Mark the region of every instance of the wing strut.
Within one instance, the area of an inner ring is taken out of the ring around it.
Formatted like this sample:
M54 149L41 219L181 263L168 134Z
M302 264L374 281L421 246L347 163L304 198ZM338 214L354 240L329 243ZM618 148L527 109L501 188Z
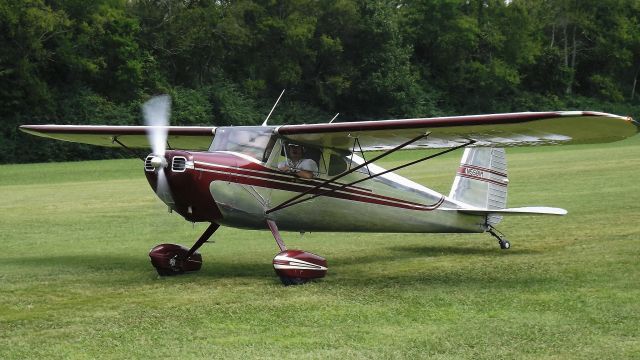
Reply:
M387 151L376 157L357 166L352 168L345 172L322 182L322 183L299 194L270 209L266 210L265 215L270 213L292 205L291 203L312 192L343 177L380 159L417 141L426 137L429 136L430 132L420 134L420 135ZM311 198L307 198L295 203L303 202Z
M121 142L119 141L117 136L113 136L112 139L112 143L116 143L120 145L123 148L131 153L131 154L140 159L144 162L145 160L145 158L138 153L132 149L128 147Z
M393 168L384 171L380 173L374 174L362 179L357 180L350 183L344 184L336 188L330 189L310 196L306 198L295 201L298 197L299 199L303 193L283 203L272 209L267 211L267 213L278 210L304 202L320 196L324 196L330 193L339 191L345 188L382 175L422 162L453 151L471 145L477 141L475 140L469 140L468 142L452 148L419 159ZM310 190L313 190L323 185L321 185ZM304 193L310 192L309 190Z
M353 146L352 153L349 165L349 168L353 162L353 155L355 152L355 148L356 144L357 144L360 150L360 153L362 157L365 161L366 163L366 158L364 154L364 152L357 137L354 140L354 144ZM367 172L370 176L371 175L371 171L369 169L368 165L366 166Z

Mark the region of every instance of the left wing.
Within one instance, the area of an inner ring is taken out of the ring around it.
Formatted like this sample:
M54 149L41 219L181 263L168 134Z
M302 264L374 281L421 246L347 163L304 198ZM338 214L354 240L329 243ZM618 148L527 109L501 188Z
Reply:
M72 142L89 144L108 147L119 147L119 142L130 148L149 148L149 142L146 136L151 126L109 126L61 125L21 125L20 130L33 135ZM216 128L212 127L188 126L167 126L168 136L167 142L170 148L179 149L205 150L209 148Z
M481 146L498 147L601 143L617 141L635 135L639 130L639 124L629 117L597 112L568 111L566 112L530 112L450 117L371 121L298 125L286 125L275 128L277 133L292 140L313 145L346 150L351 150L354 145L354 139L357 138L363 150L367 151L388 149L401 144L421 134L430 132L429 136L405 148L450 148L466 143L470 138L477 141L473 146Z

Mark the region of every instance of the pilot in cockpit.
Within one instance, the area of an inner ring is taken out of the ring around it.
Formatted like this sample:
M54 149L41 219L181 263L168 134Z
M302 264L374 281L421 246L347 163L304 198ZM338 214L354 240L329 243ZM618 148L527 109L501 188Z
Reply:
M278 169L285 172L289 172L303 178L310 179L315 177L318 173L318 165L314 160L307 158L303 158L304 150L304 146L297 144L290 143L286 145L286 160L278 163Z

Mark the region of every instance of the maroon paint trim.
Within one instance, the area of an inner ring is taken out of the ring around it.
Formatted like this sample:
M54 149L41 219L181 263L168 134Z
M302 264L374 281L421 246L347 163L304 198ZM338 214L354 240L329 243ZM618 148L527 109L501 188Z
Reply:
M500 124L513 124L532 121L563 117L562 113L558 112L536 112L532 113L515 113L451 117L407 119L397 120L366 121L342 123L298 125L285 125L278 128L277 133L284 135L304 134L313 133L325 133L351 131L389 130L400 129L423 128L433 128L457 126L489 125ZM579 116L602 116L602 114L585 112L581 112Z
M342 193L333 193L326 195L330 197L361 202L415 210L428 211L432 211L441 205L444 201L444 197L443 197L435 203L430 205L418 204L399 199L388 200L377 198L376 200L369 197L359 196L353 192L348 194ZM265 187L275 189L297 192L301 192L308 189L306 187L298 186L291 186L291 184L287 184L277 183L266 180L259 179L237 178L228 180L228 181L250 185Z
M472 165L463 164L459 167L459 171L465 168L468 168L490 173L496 175L501 176L506 178L507 176L508 175L494 170L478 166Z
M291 180L291 176L286 176L280 171L254 163L249 163L245 164L239 165L236 168L239 170L252 170L259 171L268 172L280 180L286 181ZM317 185L321 184L324 181L315 179L307 179L295 177L295 179L306 182L310 184ZM351 185L350 184L350 188L358 189L364 191L371 192L373 190L357 186ZM336 184L343 185L343 183L333 182Z
M485 182L492 183L499 186L505 187L509 186L507 184L488 179L471 175L465 174L458 172L458 175L461 177Z
M368 198L352 194L336 193L332 193L326 196L341 199L388 206L407 209L425 211L432 211L439 207L444 201L444 196L436 203L429 205L414 205L401 200L393 200L393 202L385 200ZM307 189L305 188L302 189L289 186L286 184L275 183L261 180L244 178L240 179L233 180L228 180L233 182L282 190L300 192Z
M202 168L194 169L206 172L213 171L219 172L214 180L226 181L240 184L257 186L281 190L296 192L300 192L309 189L295 183L281 183L262 178L259 179L236 176L223 170L206 169ZM436 209L443 203L445 198L441 197L436 203L429 205L418 204L399 199L389 198L394 200L373 199L369 197L359 196L353 193L332 193L326 196L336 198L360 202L369 203L407 209L423 211L431 211ZM365 194L370 197L373 194Z
M19 129L47 134L83 134L106 135L111 135L115 136L122 135L146 135L150 126L109 126L65 125L22 125ZM217 127L198 127L168 126L168 135L193 136L213 136L213 130Z
M218 167L214 164L206 164L208 166L204 167L195 167L195 170L209 170L219 172L258 177L261 179L255 179L239 178L243 181L236 181L232 175L227 175L226 181L237 182L241 182L246 185L252 182L250 185L263 186L267 184L273 185L265 187L276 188L295 192L302 192L310 189L303 185L312 185L309 180L305 180L294 178L249 172L239 168L222 168ZM359 200L364 199L361 195L370 197L374 197L380 201L391 201L406 204L407 206L422 207L432 207L438 205L438 203L428 205L386 196L374 193L367 188L368 193L357 189L341 188L335 185L326 185L312 193L316 194L325 191L324 188L338 189L341 191L351 193L349 194L341 194L335 197L342 198L345 196L356 196ZM289 184L275 183L275 181L281 181ZM201 166L205 164L199 163L197 165Z
M239 167L225 168L227 167L220 168L216 164L203 163L202 161L198 161L197 165L208 169L220 171L229 171L237 174L244 175L262 177L267 179L291 182L297 182L311 186L315 186L321 183L320 181L316 180L282 175L281 172L274 171L268 168L260 169L253 169L249 170L244 168ZM371 195L373 190L355 186L349 186L348 188L355 189L368 194ZM322 187L331 188L338 188L339 186L328 184ZM260 171L269 172L269 174L257 173L253 171ZM341 183L334 183L338 185L344 185ZM218 167L218 168L214 169L211 167Z

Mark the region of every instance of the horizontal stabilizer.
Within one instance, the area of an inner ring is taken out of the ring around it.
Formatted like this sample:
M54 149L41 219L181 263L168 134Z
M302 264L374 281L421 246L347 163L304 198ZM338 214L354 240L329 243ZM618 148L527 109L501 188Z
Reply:
M521 207L519 208L495 209L479 209L475 208L461 209L454 209L457 211L469 214L478 215L489 215L493 214L498 215L567 215L567 210L559 208L545 207Z

